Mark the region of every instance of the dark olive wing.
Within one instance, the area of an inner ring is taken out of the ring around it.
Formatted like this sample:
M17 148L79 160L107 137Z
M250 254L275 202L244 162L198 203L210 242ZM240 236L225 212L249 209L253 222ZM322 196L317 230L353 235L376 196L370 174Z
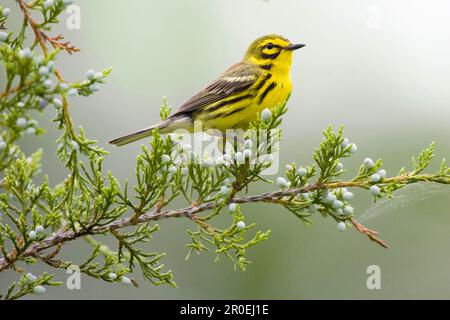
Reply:
M188 115L206 106L226 98L234 96L247 90L253 86L259 78L263 71L258 67L248 63L242 62L231 67L220 77L183 104L171 117L183 115Z

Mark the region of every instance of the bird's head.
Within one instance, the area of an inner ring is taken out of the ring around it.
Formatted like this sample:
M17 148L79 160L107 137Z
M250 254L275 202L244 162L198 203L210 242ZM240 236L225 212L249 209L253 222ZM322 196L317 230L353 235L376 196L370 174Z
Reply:
M305 46L304 44L292 44L290 41L283 37L278 35L268 35L257 39L251 44L246 53L244 59L245 61L259 65L266 69L270 70L273 72L289 72L292 61L292 52Z

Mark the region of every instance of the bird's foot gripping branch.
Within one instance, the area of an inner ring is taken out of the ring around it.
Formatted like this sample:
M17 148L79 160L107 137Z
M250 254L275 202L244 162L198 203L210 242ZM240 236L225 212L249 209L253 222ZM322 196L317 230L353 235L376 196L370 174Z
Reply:
M198 161L204 154L196 154L174 134L164 137L154 130L149 149L144 147L136 162L136 177L133 188L129 183L120 184L111 172L105 172L102 166L108 153L74 127L69 110L70 97L74 95L88 96L98 91L110 70L99 73L89 71L85 81L66 82L54 62L60 50L75 52L72 46L58 42L47 34L67 1L34 1L28 4L21 0L17 0L18 8L23 14L25 23L19 32L0 30L0 59L6 82L0 94L0 212L0 272L16 272L18 280L2 290L1 298L16 299L28 294L44 294L49 286L58 285L50 270L57 268L77 270L87 276L110 283L137 284L131 275L140 271L145 279L157 285L164 284L175 286L171 272L164 269L161 263L164 253L149 252L150 240L160 230L156 220L178 218L191 220L192 227L187 234L187 253L212 250L217 257L226 256L240 269L246 269L248 262L246 255L249 248L268 238L270 231L260 231L245 216L246 204L259 202L261 206L278 203L306 224L311 224L314 215L321 215L335 220L340 231L351 226L382 246L386 245L375 232L363 226L354 218L351 203L354 188L367 189L375 199L393 196L394 191L412 183L424 182L450 184L450 170L443 160L440 171L430 174L424 172L433 157L434 145L423 151L414 162L411 170L402 169L397 175L388 176L381 166L381 160L366 159L352 180L340 180L344 170L341 160L357 151L357 147L343 136L342 128L337 134L330 128L324 131L323 142L313 154L313 164L299 166L290 163L284 175L271 182L262 173L273 164L271 156L250 166L250 160L264 150L275 150L272 144L276 137L267 138L267 133L279 126L286 107L280 106L271 111L264 111L242 143L235 141L225 154L212 160ZM51 113L57 112L55 120L61 133L56 153L67 173L66 178L54 186L50 185L40 166L42 154L39 150L31 155L25 154L18 144L26 135L28 140L45 132L32 117L36 112ZM66 243L84 241L92 246L83 260L67 261L61 258ZM252 186L258 182L266 183L273 191L252 196ZM37 263L48 265L49 271L35 276L30 269ZM29 27L33 32L36 41L27 50L24 34ZM0 28L5 28L10 9L0 8ZM216 224L217 215L228 215L229 226L221 229ZM106 236L117 245L107 247L101 242ZM165 104L161 113L162 118L169 116ZM34 21L40 12L43 22ZM55 47L56 51L50 52L47 45ZM174 209L175 200L181 206Z

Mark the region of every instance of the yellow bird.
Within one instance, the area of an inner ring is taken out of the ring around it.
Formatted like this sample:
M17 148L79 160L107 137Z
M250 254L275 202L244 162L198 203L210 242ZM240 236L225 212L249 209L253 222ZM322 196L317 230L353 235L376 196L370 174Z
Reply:
M247 129L250 123L257 119L257 114L266 109L271 109L287 100L292 90L292 84L290 74L290 70L292 62L292 52L305 46L304 44L293 44L284 37L277 35L268 35L255 40L249 47L242 61L234 65L224 72L220 77L180 106L178 110L164 121L160 123L131 134L118 138L109 142L114 145L121 146L142 139L151 135L153 130L157 128L162 133L168 133L178 129L183 129L193 132L194 122L201 121L203 130L217 129L224 133L227 129Z

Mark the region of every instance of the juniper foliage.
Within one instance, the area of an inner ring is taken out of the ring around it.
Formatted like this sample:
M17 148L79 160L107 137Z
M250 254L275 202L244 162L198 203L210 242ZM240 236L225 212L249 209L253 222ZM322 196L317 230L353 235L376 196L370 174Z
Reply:
M222 256L231 260L236 269L246 270L250 262L247 258L247 250L269 238L270 230L258 230L255 223L246 223L245 204L253 202L280 204L307 225L311 224L313 215L319 214L347 224L382 246L387 246L373 231L362 226L353 216L350 187L368 189L375 184L381 189L374 199L394 196L393 192L411 183L424 182L450 184L450 170L444 159L438 173L424 173L434 155L434 143L414 159L411 171L404 168L396 175L373 182L372 175L377 174L382 166L380 159L371 167L362 165L354 178L347 181L340 179L344 171L340 162L355 151L355 145L347 143L342 127L335 133L330 126L323 133L323 141L313 153L313 163L299 168L294 162L289 166L275 191L257 195L249 195L252 185L258 182L273 183L263 174L272 164L270 153L274 153L282 132L273 130L278 128L287 109L285 105L276 106L269 121L257 120L243 138L255 145L235 140L226 155L218 159L205 159L185 146L176 135L162 136L155 130L148 147L143 147L135 162L136 184L132 187L126 182L119 182L112 172L104 172L103 163L108 153L86 135L82 127L76 129L70 116L69 102L72 95L87 97L96 93L110 75L111 68L98 73L89 70L86 80L67 82L55 64L60 52L75 53L80 50L58 36L49 35L68 1L56 0L53 6L45 7L42 0L28 2L16 0L17 8L23 15L23 26L15 32L8 29L8 18L0 7L0 63L5 79L0 97L0 252L0 272L14 270L19 278L0 294L2 299L17 299L32 293L42 293L45 287L59 285L50 271L54 268L67 269L73 267L91 278L108 282L125 282L130 274L141 272L144 279L156 285L176 286L172 273L162 263L165 254L151 251L151 240L160 229L156 220L180 217L191 220L194 228L187 230L191 242L187 246L187 259L192 252L213 251L217 259ZM44 153L39 149L30 155L22 151L20 144L25 135L42 135L46 132L33 117L52 108L58 113L54 120L60 132L56 152L67 173L66 177L56 185L50 185L47 175L41 168ZM74 241L86 241L92 248L83 261L63 261L59 256L65 244ZM27 271L31 264L48 264L49 271L36 277ZM115 249L108 247L97 239L97 235L109 236L117 242ZM215 217L224 214L229 216L229 226L222 228L215 225ZM167 208L175 199L185 199L186 207L178 209ZM170 114L170 108L165 100L160 113L162 120ZM269 156L252 165L250 159L265 153ZM247 152L242 159L243 149L252 149L253 153Z

